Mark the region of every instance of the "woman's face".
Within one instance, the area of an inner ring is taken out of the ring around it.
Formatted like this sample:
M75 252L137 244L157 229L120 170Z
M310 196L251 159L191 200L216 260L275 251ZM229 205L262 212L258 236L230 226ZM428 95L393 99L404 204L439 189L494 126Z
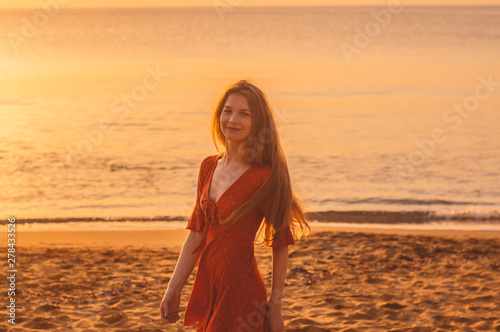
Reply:
M241 141L245 139L250 135L252 122L251 119L251 111L245 96L237 93L231 93L228 97L221 113L220 120L221 129L225 137L229 140Z

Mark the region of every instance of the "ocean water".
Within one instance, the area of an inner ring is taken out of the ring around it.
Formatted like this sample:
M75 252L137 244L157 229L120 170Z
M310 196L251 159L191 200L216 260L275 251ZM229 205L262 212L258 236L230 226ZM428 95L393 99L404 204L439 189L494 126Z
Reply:
M398 13L390 13L386 7L312 7L259 8L233 7L222 13L215 8L69 10L62 8L51 17L41 10L0 11L0 218L21 220L63 218L147 218L188 217L194 205L199 164L205 156L217 153L211 139L209 123L215 105L226 86L241 78L251 79L266 92L275 112L294 187L314 211L422 211L441 219L454 220L468 219L478 223L500 220L500 7L401 7Z

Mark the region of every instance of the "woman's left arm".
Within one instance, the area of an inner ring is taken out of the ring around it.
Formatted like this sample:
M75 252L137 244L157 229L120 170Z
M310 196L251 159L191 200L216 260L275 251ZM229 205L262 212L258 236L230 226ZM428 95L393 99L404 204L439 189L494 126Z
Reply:
M273 247L272 252L273 252L272 275L272 289L268 307L266 313L266 332L284 332L284 322L281 313L281 308L284 286L287 272L288 258L289 253L287 244L286 246Z

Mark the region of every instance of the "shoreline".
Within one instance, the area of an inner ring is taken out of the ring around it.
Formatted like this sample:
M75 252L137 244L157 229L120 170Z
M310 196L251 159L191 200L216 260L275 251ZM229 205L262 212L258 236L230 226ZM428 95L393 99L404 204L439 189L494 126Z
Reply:
M146 247L168 247L180 249L190 230L182 229L148 229L78 230L40 230L23 232L22 229L17 231L16 236L16 242L18 247L50 247L54 246L61 247L67 246L110 247L141 246ZM325 232L334 234L343 232L354 233L383 234L392 234L406 236L422 236L443 237L459 239L472 238L487 238L500 239L500 232L494 231L445 230L436 230L381 228L340 227L322 226L311 226L311 235ZM296 246L308 240L296 240ZM2 247L6 245L6 239L1 240Z
M455 214L441 214L431 210L427 211L412 211L414 210L402 211L368 210L359 210L337 211L329 210L327 211L307 211L305 214L308 220L312 221L336 223L371 224L399 224L403 223L414 224L423 224L433 222L449 222L472 223L480 222L484 223L500 221L500 214L496 213L482 214L459 213ZM65 217L43 218L16 218L16 223L21 224L30 224L34 223L43 224L65 223L72 222L138 222L142 221L147 222L160 222L164 221L177 222L187 222L190 216L166 216L144 217L137 216L131 217L123 216L125 217ZM10 217L0 218L0 225L6 225Z

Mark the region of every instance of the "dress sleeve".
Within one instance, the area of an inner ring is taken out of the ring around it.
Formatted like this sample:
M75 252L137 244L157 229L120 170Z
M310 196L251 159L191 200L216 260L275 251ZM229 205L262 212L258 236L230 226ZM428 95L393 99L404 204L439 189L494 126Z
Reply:
M189 229L195 231L203 231L204 225L204 216L203 211L201 207L200 200L202 194L205 169L204 165L207 158L205 158L202 162L200 166L197 187L197 192L196 203L189 220L187 225L185 229Z
M277 247L289 245L294 245L295 243L289 224L285 228L273 243L271 247Z
M289 245L294 245L295 243L292 232L291 233L290 225L287 225L282 231L275 239L271 245L271 247L279 247ZM265 201L260 204L260 208L265 220L270 220L270 215L269 211L268 206ZM263 181L265 181L270 172L266 170ZM266 232L268 227L267 222L265 226L266 228Z

